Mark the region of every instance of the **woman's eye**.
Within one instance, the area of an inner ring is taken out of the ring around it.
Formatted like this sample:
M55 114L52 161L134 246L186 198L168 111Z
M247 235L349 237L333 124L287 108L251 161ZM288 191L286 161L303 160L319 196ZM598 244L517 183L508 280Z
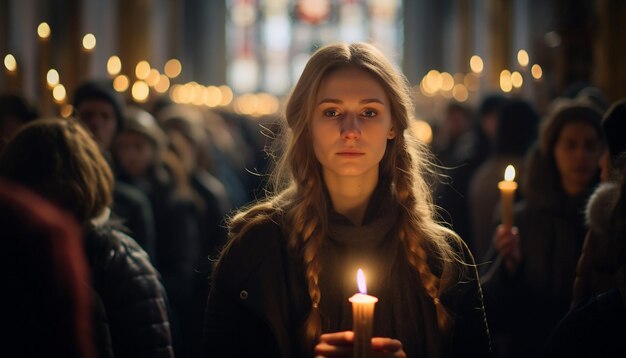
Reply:
M377 115L376 111L372 110L364 110L362 113L363 116L366 117L373 117Z
M335 117L339 115L339 112L335 110L327 110L323 112L324 116L329 117Z

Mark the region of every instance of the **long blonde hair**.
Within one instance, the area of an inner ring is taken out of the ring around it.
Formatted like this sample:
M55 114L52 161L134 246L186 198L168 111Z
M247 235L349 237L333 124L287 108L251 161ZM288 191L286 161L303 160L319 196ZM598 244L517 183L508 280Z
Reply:
M236 214L229 222L231 240L240 237L253 226L271 219L276 213L280 213L282 228L289 228L286 234L290 248L295 250L303 260L307 286L312 308L303 328L305 337L309 344L316 342L322 328L318 308L322 294L319 287L318 280L321 269L319 255L320 247L328 232L328 212L330 204L325 196L320 164L315 156L309 128L314 110L317 92L321 82L330 71L342 67L353 67L367 71L379 81L389 98L393 127L398 134L395 139L388 141L384 156L380 163L380 181L390 184L393 197L401 208L397 236L404 246L408 261L418 273L426 293L432 298L436 308L438 325L442 333L447 334L451 319L439 300L444 285L440 276L435 275L429 264L429 257L434 258L439 270L445 273L452 271L456 258L449 239L458 240L458 235L437 222L435 210L426 176L433 171L432 157L428 149L414 138L409 126L413 109L409 87L405 77L396 71L380 51L371 45L363 43L329 45L318 50L309 60L287 103L285 117L286 125L281 134L284 148L273 172L268 198Z

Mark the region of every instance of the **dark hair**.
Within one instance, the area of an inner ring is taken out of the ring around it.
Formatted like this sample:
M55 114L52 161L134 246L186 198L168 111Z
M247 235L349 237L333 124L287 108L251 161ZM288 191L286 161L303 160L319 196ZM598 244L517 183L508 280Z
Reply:
M590 125L596 132L601 141L604 143L604 136L601 124L601 114L595 109L590 106L573 101L563 100L543 122L540 128L539 140L542 152L547 159L554 163L553 152L561 132L564 127L572 123L584 123Z
M607 142L611 161L611 167L615 167L621 169L626 163L626 99L622 99L612 105L603 118L602 125Z
M31 105L24 97L16 94L10 94L9 93L0 95L0 132L4 131L5 122L9 117L17 120L23 124L27 123L37 118L38 114L36 108Z
M74 108L78 108L82 102L89 100L101 100L107 102L113 107L116 118L116 132L119 133L123 128L124 121L123 120L124 107L121 100L113 88L111 80L92 80L84 83L79 86L74 94L73 103Z
M497 132L495 140L495 152L498 154L506 154L519 156L523 156L528 150L537 137L537 129L539 122L539 116L535 109L526 100L513 100L503 106L499 114Z
M497 94L491 94L484 97L479 107L478 113L482 117L489 114L500 111L508 101L507 97Z
M71 212L80 223L84 224L101 213L112 201L113 177L111 170L96 144L86 129L77 120L41 119L26 125L9 143L0 156L0 175L22 184Z

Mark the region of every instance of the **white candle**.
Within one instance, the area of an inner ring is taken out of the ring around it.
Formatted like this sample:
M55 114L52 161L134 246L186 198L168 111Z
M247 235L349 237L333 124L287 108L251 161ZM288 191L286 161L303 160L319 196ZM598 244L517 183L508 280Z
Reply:
M354 334L353 357L358 358L362 358L371 356L371 340L373 329L373 318L375 305L378 300L376 297L367 295L367 291L363 272L360 268L357 273L357 281L360 293L355 294L348 300L352 303L353 315L353 330Z
M515 170L512 165L508 165L505 171L504 180L499 182L498 185L501 195L502 217L502 223L505 227L510 228L513 226L513 215L512 211L515 193L518 185L514 180L515 176Z

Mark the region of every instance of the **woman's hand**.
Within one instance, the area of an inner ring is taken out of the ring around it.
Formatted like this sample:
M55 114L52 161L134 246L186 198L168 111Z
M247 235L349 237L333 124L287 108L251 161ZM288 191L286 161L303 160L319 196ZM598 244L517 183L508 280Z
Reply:
M511 273L515 272L521 263L522 257L520 246L520 236L517 227L508 228L503 225L499 225L496 230L493 241L496 250L502 257L506 270Z
M320 341L315 348L315 353L316 357L352 357L352 346L355 334L351 331L335 332L336 333L321 334ZM381 357L405 358L406 354L402 348L402 343L398 340L389 338L377 337L373 337L371 343L372 345L373 357Z

